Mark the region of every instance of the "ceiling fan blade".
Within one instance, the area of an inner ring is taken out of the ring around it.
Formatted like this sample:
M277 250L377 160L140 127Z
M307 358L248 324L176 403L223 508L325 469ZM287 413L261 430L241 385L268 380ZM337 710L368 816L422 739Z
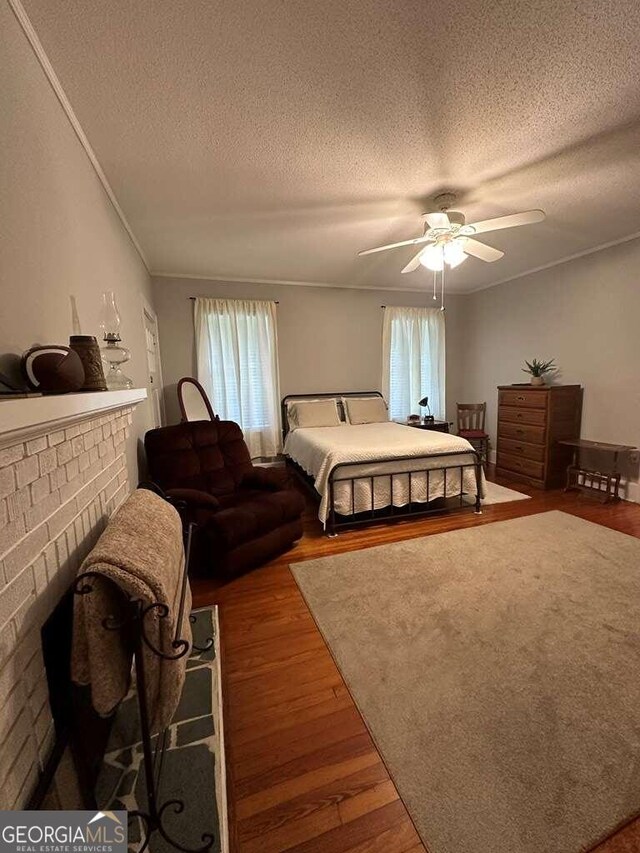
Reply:
M464 240L464 250L466 254L471 255L486 262L495 262L504 256L504 252L503 252L485 244L470 238Z
M430 237L423 236L420 237L395 243L369 249L358 252L358 256L362 256L399 247L432 241Z
M409 273L415 271L420 265L420 260L422 253L424 250L422 247L420 250L409 262L401 271L401 273Z
M499 217L474 223L470 223L467 227L474 230L470 233L479 234L501 229L541 222L546 218L545 213L541 210L532 210L523 212Z
M451 225L448 215L443 211L425 213L424 218L430 228L447 228Z

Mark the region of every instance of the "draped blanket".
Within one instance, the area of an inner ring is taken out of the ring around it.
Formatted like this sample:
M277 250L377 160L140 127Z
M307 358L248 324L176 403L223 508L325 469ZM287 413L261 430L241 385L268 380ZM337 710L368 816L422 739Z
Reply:
M121 622L129 615L129 599L139 601L141 609L158 604L146 612L142 623L147 642L143 643L146 693L152 731L161 731L171 721L181 696L188 653L175 660L166 660L153 652L150 645L173 658L185 647L173 648L180 601L184 559L181 519L175 509L156 494L146 490L136 490L125 502L112 519L81 567L79 574L96 573L85 580L91 592L75 596L72 659L72 677L75 683L90 686L93 707L100 716L109 716L125 695L130 685L132 666L132 643L125 624L120 630L108 630L103 624L105 619ZM191 646L190 622L191 594L187 586L180 637Z

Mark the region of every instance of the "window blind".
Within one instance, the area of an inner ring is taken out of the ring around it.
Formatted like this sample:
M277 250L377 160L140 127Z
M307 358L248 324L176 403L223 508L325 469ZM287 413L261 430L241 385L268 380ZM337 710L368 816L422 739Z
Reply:
M383 391L388 402L391 418L404 418L419 411L418 401L428 395L432 414L440 418L445 418L445 322L443 312L438 309L409 308L389 306L384 309L383 338Z
M229 300L197 298L194 304L194 319L196 335L198 378L209 395L214 410L221 418L234 421L240 425L252 456L274 456L279 450L281 445L275 303L255 300Z

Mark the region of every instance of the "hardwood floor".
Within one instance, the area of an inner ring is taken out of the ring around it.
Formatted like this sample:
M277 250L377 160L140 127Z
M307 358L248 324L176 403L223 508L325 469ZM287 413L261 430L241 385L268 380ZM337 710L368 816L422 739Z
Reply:
M194 605L220 604L222 659L231 853L347 853L417 853L425 850L289 570L290 563L361 548L556 509L564 511L640 538L640 505L623 502L606 507L583 495L558 491L542 492L512 483L502 483L532 496L531 500L486 506L481 517L468 512L347 532L332 540L324 536L316 516L317 509L309 500L303 539L288 553L253 572L222 587L209 579L193 581ZM640 853L640 818L597 847L597 853Z

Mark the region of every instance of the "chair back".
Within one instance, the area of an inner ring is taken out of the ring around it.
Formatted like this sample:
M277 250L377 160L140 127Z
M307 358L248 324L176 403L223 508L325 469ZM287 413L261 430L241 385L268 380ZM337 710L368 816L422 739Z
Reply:
M207 420L214 421L220 419L214 413L208 396L202 385L194 377L184 377L178 381L177 390L182 422L187 422Z
M480 403L457 403L457 432L464 430L476 430L485 431L486 402Z
M163 489L188 488L201 490L217 496L234 492L245 474L253 470L251 458L240 428L235 422L218 420L211 421L188 422L147 431L144 439L149 475L152 481Z

